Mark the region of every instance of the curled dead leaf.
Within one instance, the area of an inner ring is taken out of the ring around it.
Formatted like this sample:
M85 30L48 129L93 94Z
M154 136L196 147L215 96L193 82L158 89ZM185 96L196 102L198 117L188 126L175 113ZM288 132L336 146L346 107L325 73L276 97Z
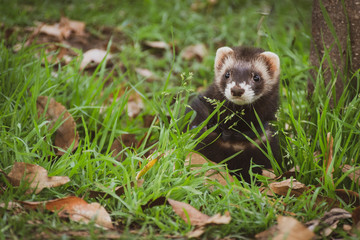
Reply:
M182 51L181 56L182 58L186 60L190 60L195 58L199 60L200 61L204 60L203 59L207 54L207 49L205 45L203 44L197 44L195 45L191 45L187 47Z
M300 182L295 179L286 179L286 180L279 182L274 182L269 184L269 188L275 193L279 195L286 196L290 188L290 195L298 197L299 196L305 192L309 190L309 188L304 184Z
M83 58L80 65L80 69L84 69L89 68L96 66L102 62L105 57L105 62L111 59L112 55L106 51L101 49L90 49L83 54Z
M175 213L178 215L187 223L190 221L190 224L194 226L204 226L210 224L227 224L231 221L231 217L229 212L227 212L223 215L217 214L211 217L207 215L202 213L195 208L193 207L189 204L177 201L172 199L168 199L169 204L171 205Z
M166 42L162 41L146 41L145 40L144 45L149 47L152 48L161 49L165 49L169 48L169 46Z
M60 22L60 26L67 29L68 30L67 37L69 37L72 31L75 35L81 36L84 36L85 34L85 28L86 24L84 22L80 21L71 20L71 19L65 17L61 17Z
M53 212L57 212L60 217L65 217L77 222L88 223L91 221L94 221L96 225L109 229L113 229L113 225L110 216L107 212L104 207L97 203L88 203L84 200L80 198L73 196L48 201L38 202L33 202L19 201L25 208L32 209L40 209L44 207L48 210Z
M56 132L54 145L58 147L57 150L56 155L63 155L73 144L72 151L78 147L79 136L76 130L76 124L72 116L68 112L66 108L61 104L57 102L52 97L49 101L47 96L38 96L36 104L39 117L43 114L46 108L45 118L51 121L50 128L55 124L62 115L61 124L56 131Z
M190 231L186 236L190 238L199 237L203 234L205 230L205 226L212 224L220 225L221 224L229 224L231 220L230 214L227 210L224 215L219 214L215 214L215 215L211 217L207 215L202 213L190 205L189 204L170 199L168 199L168 202L172 207L175 213L181 217L185 222L197 227L192 231Z
M29 182L29 188L26 192L27 194L32 192L35 190L36 194L40 192L45 188L55 187L63 185L71 180L66 176L57 176L49 177L47 170L40 166L27 163L19 162L15 162L11 171L7 176L12 185L19 186L22 180Z
M68 39L73 31L75 34L80 36L85 35L85 23L83 22L71 20L65 17L62 17L59 23L52 24L52 25L41 23L38 26L35 30L33 34L38 35L36 34L42 33L56 38L60 41L64 39Z
M210 180L217 181L221 184L225 186L229 184L229 182L227 181L234 182L234 180L232 176L227 172L226 172L224 168L219 166L219 167L215 169L211 169L206 173L206 177ZM199 169L201 169L201 165L209 163L210 161L206 159L201 155L197 153L193 152L192 152L190 153L189 153L185 160L185 165L190 167L192 171Z
M323 237L327 237L331 235L334 230L335 229L336 229L338 224L340 220L347 219L351 218L352 216L350 213L343 209L339 208L334 208L329 211L324 213L323 217L319 219L315 219L310 221L305 224L309 230L313 231L317 229Z
M264 176L271 179L275 179L276 177L276 176L273 171L274 170L268 169L270 170L264 169L262 169L262 176Z

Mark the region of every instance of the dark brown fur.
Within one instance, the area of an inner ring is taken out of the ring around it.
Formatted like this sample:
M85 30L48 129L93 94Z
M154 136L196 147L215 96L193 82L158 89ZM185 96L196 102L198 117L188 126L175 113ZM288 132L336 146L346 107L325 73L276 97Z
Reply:
M250 125L253 124L260 135L263 135L260 125L256 117L255 112L257 113L266 130L271 131L269 123L275 120L275 114L278 108L278 83L273 86L272 90L261 97L251 104L245 105L238 105L226 99L223 92L223 84L221 81L220 85L213 83L205 92L192 101L190 108L196 112L196 118L190 123L190 128L196 127L206 120L212 112L216 109L215 105L210 103L207 99L213 99L224 103L217 114L212 117L206 127L201 130L201 133L214 126L218 127L212 132L196 146L196 150L211 160L218 163L236 154L238 154L227 162L228 169L235 170L235 173L242 176L245 181L250 182L250 177L249 172L251 161L255 164L263 166L270 169L271 165L267 157L257 148L248 141L243 135L244 134L259 142L263 148L263 144L259 141ZM257 58L263 49L238 47L233 49L235 59L250 62ZM268 138L275 158L279 161L279 152L278 139L269 134ZM272 63L264 61L268 67L269 75L271 75L273 67ZM234 146L241 144L245 146L243 151L238 155L239 151ZM241 69L236 77L243 77L243 71L247 71L247 69ZM237 114L225 122L225 118L233 114L235 111ZM261 168L253 168L253 172L257 173L261 173ZM223 65L224 58L220 61ZM258 92L262 90L260 85Z

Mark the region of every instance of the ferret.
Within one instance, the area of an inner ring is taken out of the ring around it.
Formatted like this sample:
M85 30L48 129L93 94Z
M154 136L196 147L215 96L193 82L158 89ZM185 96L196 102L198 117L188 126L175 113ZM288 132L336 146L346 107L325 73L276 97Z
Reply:
M189 111L193 110L197 114L187 127L192 129L201 125L218 106L222 104L218 111L201 130L199 135L215 126L214 130L197 144L195 149L211 161L219 163L226 159L231 158L226 164L233 174L240 175L247 182L252 181L249 172L252 163L267 168L271 168L270 160L266 156L258 147L267 152L266 143L268 139L274 157L279 163L280 153L278 139L274 134L270 122L276 119L275 115L278 109L279 91L280 59L276 54L259 48L239 47L222 47L217 50L214 64L215 76L214 81L203 94L198 95L191 103ZM261 174L261 167L253 167L251 172ZM257 114L265 131L263 131L256 115ZM251 142L248 138L252 139L259 147Z

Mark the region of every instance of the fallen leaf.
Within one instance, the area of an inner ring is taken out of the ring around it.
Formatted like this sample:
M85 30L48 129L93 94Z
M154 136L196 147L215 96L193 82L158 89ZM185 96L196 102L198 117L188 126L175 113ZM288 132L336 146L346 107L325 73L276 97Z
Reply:
M121 153L123 149L123 146L131 148L135 147L137 143L136 136L135 134L123 134L120 136L120 140L119 138L115 138L111 147L112 157L116 158L116 160L120 161L124 160L125 156L125 154L123 153Z
M211 169L206 172L206 176L209 180L218 181L220 184L225 186L229 184L227 180L226 180L227 178L230 182L234 182L233 178L230 174L225 171L225 169L219 166L217 169ZM197 153L193 152L192 152L190 153L189 153L185 160L185 164L186 166L190 166L191 171L198 170L196 169L201 169L201 165L209 163L214 163L216 166L216 163L212 162L211 161L206 159L201 155Z
M290 195L298 197L306 191L310 190L309 189L306 185L300 182L299 182L295 179L286 179L286 180L279 182L274 182L269 184L269 188L275 193L279 195L286 196L290 188Z
M26 192L27 195L35 190L36 194L40 192L45 188L55 187L63 185L71 180L66 176L57 176L49 177L47 170L40 166L27 163L19 162L15 162L11 171L7 176L12 185L16 186L20 186L21 181L27 181L29 184L29 188Z
M273 170L262 169L262 176L264 176L271 179L275 179L276 177L276 176L273 172Z
M359 185L360 185L360 169L358 168L357 167L355 171L355 168L353 166L346 164L342 167L342 172L345 173L349 171L353 172L348 175L348 177L354 182Z
M269 239L276 240L307 240L314 239L316 235L297 220L295 218L287 216L278 216L277 219L278 224L273 226L270 228L262 232L255 235L255 238L259 240L265 240Z
M141 97L137 92L132 92L134 93L130 94L128 99L127 106L127 112L129 117L132 118L136 117L142 110L144 108L144 104Z
M55 37L58 41L62 41L64 39L68 39L72 33L73 33L78 36L84 36L85 34L85 23L83 22L71 20L65 17L61 17L60 22L51 25L42 23L39 23L37 27L33 32L31 38L33 38L37 35L41 33L50 36Z
M85 28L86 24L83 22L79 21L71 20L65 17L61 17L60 22L60 26L71 31L68 34L67 32L67 39L70 35L72 31L73 32L76 34L74 35L83 36L85 35Z
M284 239L291 240L305 240L310 239L308 240L315 238L315 234L304 226L304 225L292 217L282 216L278 216L277 218L278 224L278 228L279 232L275 235L273 239L276 240L280 240Z
M338 224L340 220L347 219L351 218L352 216L350 213L343 209L339 208L334 208L329 211L324 213L323 217L319 219L315 219L310 221L305 224L309 230L314 231L315 229L319 229L318 230L323 237L327 237L331 235L333 231L337 228L337 224Z
M195 45L191 45L187 47L182 51L181 56L182 58L186 60L190 60L194 58L199 59L197 60L202 61L203 59L207 54L207 50L205 45L203 44L197 44Z
M67 217L74 221L79 222L88 223L93 220L96 225L109 229L113 229L112 222L110 216L106 211L104 207L97 203L88 203L84 200L75 196L65 197L66 198L52 200L48 201L38 202L31 202L19 201L25 208L32 209L41 209L44 207L48 210L53 212L57 212L60 217Z
M190 205L189 204L170 199L168 199L169 204L171 205L175 213L178 215L187 223L190 221L190 224L194 226L204 226L207 221L211 218L207 215L202 213Z
M222 224L229 224L231 220L230 212L227 211L223 214L225 215L222 215L218 213L211 217L206 221L206 225L211 224L221 225Z
M55 37L59 40L62 40L66 34L65 30L61 28L59 23L58 23L51 25L45 24L41 24L37 27L40 28L35 32L42 33Z
M150 82L155 80L156 78L155 74L151 71L149 69L139 68L135 68L136 73L143 77L149 81L150 81Z
M210 224L227 224L231 221L231 217L229 212L227 212L223 215L217 214L211 217L207 215L202 213L195 208L190 205L186 203L180 202L172 199L168 199L169 204L171 205L175 213L181 217L187 224L189 219L191 225L196 226L204 226Z
M101 49L90 49L83 54L83 58L80 65L80 69L85 69L93 67L97 65L102 62L105 57L105 62L111 59L112 55L106 51Z
M260 240L268 240L273 239L273 238L276 234L278 232L278 228L277 225L275 225L266 230L262 232L258 233L255 235L255 239Z
M169 48L169 46L166 42L162 41L145 41L144 44L145 45L152 48L161 49L165 49Z
M339 197L347 204L351 204L356 207L359 206L360 206L360 197L358 193L350 190L342 189L336 189L335 192L335 194Z
M49 102L48 97L44 96L38 96L36 104L39 117L43 114L48 103L47 109L45 116L47 119L51 121L50 127L51 129L60 116L62 116L61 124L56 131L55 140L54 145L58 147L57 150L56 155L63 155L71 146L73 143L72 151L77 148L79 140L79 136L76 130L76 124L72 116L71 116L63 105L55 101L52 97Z

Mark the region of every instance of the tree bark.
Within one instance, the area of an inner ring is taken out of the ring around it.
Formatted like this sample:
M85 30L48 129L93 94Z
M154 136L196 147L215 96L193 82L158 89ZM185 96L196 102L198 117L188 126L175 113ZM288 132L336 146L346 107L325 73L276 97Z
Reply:
M312 78L308 82L309 95L314 91L314 83L319 70L320 70L326 87L335 79L335 98L331 99L330 105L334 107L334 103L338 101L344 90L344 86L350 82L352 74L360 68L360 0L314 0L313 4L312 21L312 38L310 54L310 58L311 64L316 67L311 72ZM351 82L351 84L356 84L356 82Z

